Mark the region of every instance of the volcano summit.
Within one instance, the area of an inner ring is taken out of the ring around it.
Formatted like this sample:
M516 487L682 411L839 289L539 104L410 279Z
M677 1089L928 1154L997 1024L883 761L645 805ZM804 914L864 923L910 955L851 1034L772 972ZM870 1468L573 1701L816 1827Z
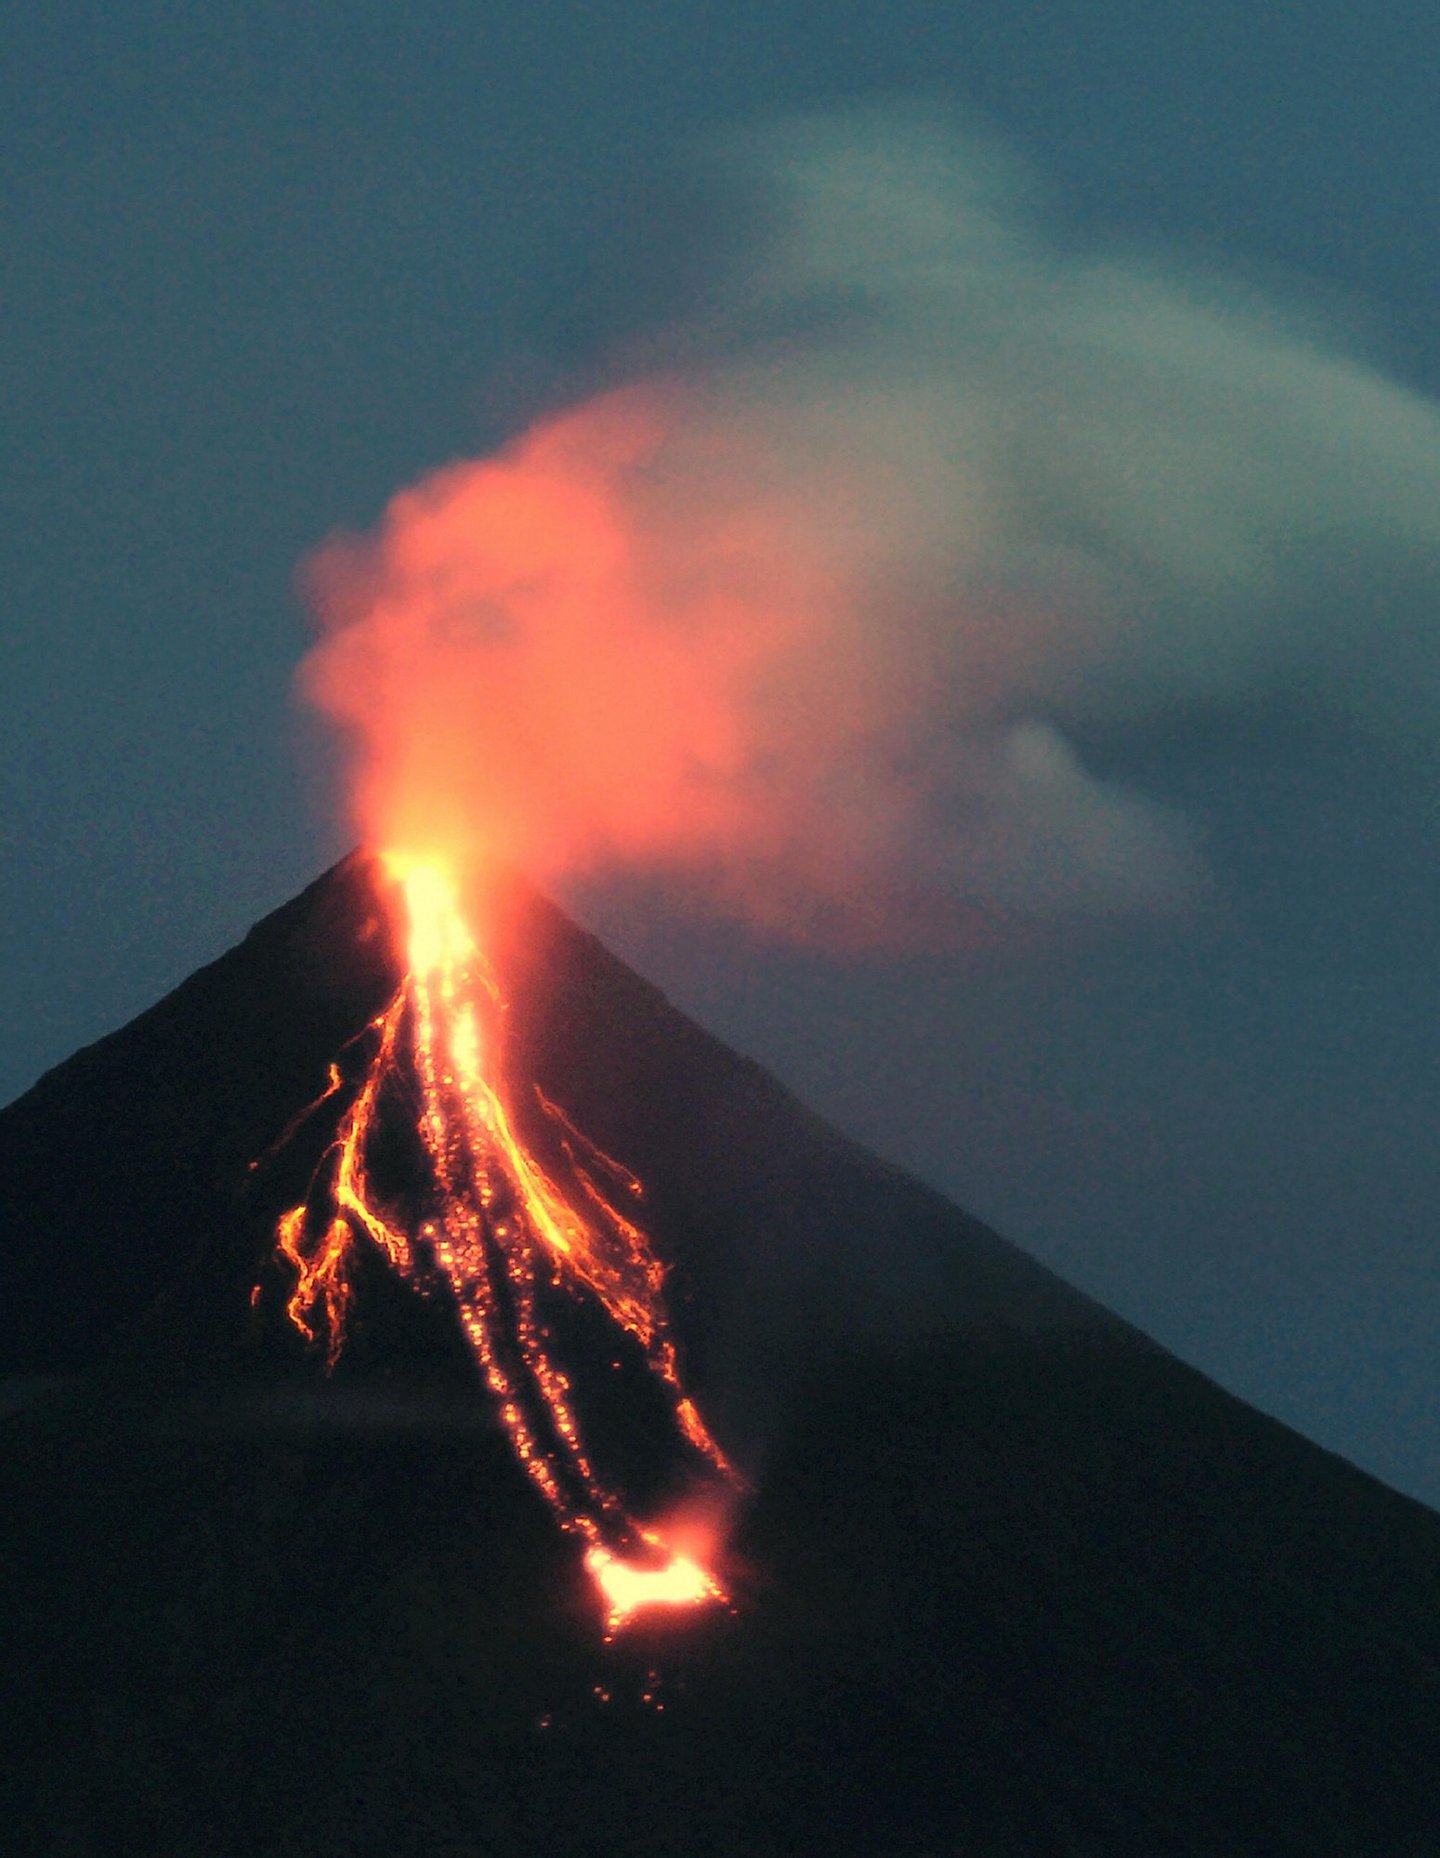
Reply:
M127 1028L70 1059L0 1116L0 1347L13 1396L0 1436L6 1629L3 1762L16 1850L41 1854L822 1854L1375 1854L1440 1848L1432 1765L1440 1719L1440 1519L1233 1399L934 1194L853 1146L693 1024L546 901L515 886L496 907L492 948L518 1143L546 1182L580 1154L591 1183L644 1183L634 1226L664 1265L663 1325L613 1321L632 1280L581 1296L552 1245L505 1246L519 1198L499 1192L481 1140L460 1180L490 1249L451 1271L435 1210L456 1150L424 1118L470 1098L461 1043L431 1080L403 1051L368 1126L366 1207L430 1263L402 1273L361 1217L297 1328L294 1302L333 1227L275 1246L276 1224L339 1178L335 1151L406 975L394 952L384 872L354 856ZM622 1556L631 1519L671 1519L714 1556L714 1605L638 1609L612 1641L582 1550ZM590 1455L623 1498L623 1519L589 1491L563 1431L573 1409ZM510 1399L565 1489L558 1509L517 1439ZM343 1287L343 1347L319 1323L326 1285ZM496 1373L464 1320L483 1300Z

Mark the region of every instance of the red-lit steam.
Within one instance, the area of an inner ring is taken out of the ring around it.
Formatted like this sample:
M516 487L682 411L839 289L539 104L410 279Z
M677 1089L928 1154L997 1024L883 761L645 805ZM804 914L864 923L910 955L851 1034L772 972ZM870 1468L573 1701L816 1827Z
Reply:
M865 851L864 833L846 840L824 824L824 789L841 735L856 748L884 716L887 695L876 680L863 698L843 671L818 689L809 669L816 650L842 650L836 589L783 517L747 493L764 460L714 442L710 499L695 501L694 415L679 390L635 389L604 398L537 427L492 460L455 465L395 498L375 539L335 541L312 564L309 583L324 634L303 671L307 694L345 729L354 756L352 794L358 827L369 842L470 862L495 855L543 877L607 867L677 868L708 881L724 901L784 925L803 898L843 896ZM676 444L687 448L682 480L674 475Z
M678 874L721 906L785 934L856 944L944 933L937 902L969 891L997 895L997 830L1016 869L1026 862L1027 808L1055 836L1053 792L1069 781L1067 750L1034 724L966 736L952 732L957 710L978 714L996 681L979 658L962 693L906 610L877 625L864 581L876 552L860 490L843 459L796 473L775 434L710 406L702 392L671 385L621 390L538 425L491 460L453 465L393 499L375 538L336 540L312 562L309 580L323 635L302 672L305 691L345 732L352 754L350 790L357 823L367 841L465 865L496 856L544 878L614 869ZM1094 833L1083 809L1070 809L1067 857L1087 858ZM1103 802L1103 838L1126 821L1123 797Z
M310 587L323 635L302 672L306 693L347 732L356 823L368 841L465 864L497 856L544 878L617 869L674 874L764 928L837 945L945 937L968 901L1041 900L1053 872L1071 906L1088 883L1108 903L1175 867L1162 833L1130 796L1083 779L1062 739L1033 720L996 725L988 713L1012 683L1035 627L1013 611L986 647L972 625L965 678L957 678L947 635L916 621L917 589L877 609L875 578L886 549L848 458L789 456L787 422L745 417L697 389L669 384L620 390L536 426L491 460L453 465L393 499L375 538L336 540L311 563ZM913 536L896 535L895 580L920 579Z

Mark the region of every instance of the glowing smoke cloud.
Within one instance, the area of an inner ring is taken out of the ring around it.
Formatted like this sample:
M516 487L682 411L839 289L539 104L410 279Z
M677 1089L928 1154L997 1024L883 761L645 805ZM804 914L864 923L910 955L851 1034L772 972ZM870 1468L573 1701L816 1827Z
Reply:
M1250 292L1049 241L1012 163L925 114L885 112L805 121L730 144L721 170L754 210L755 236L714 281L705 321L656 346L673 361L536 426L490 460L452 465L394 499L373 537L335 541L313 564L310 583L322 634L303 672L304 690L349 739L358 824L371 842L500 852L544 879L624 868L668 876L772 930L854 944L947 937L973 913L1085 913L1183 903L1198 874L1187 826L1158 803L1094 775L1073 745L1119 721L1286 687L1363 714L1431 713L1440 670L1431 622L1440 536L1440 412L1296 315L1282 315Z

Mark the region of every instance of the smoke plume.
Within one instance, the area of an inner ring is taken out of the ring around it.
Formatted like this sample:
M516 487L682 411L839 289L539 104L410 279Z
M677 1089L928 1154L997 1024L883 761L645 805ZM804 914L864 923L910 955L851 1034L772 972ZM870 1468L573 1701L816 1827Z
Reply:
M650 347L662 359L522 433L493 457L451 465L395 497L374 535L332 541L309 569L321 636L302 672L305 693L346 732L359 827L378 844L505 857L545 880L620 871L663 876L772 931L837 943L946 939L974 916L1166 909L1183 903L1201 876L1188 825L1155 799L1099 775L1076 746L1183 709L1287 692L1391 726L1433 716L1440 679L1433 606L1440 560L1440 408L1378 370L1316 319L1235 283L1111 248L1080 249L1049 227L1017 162L932 114L875 111L738 136L718 153L720 182L747 231L717 254L703 312Z

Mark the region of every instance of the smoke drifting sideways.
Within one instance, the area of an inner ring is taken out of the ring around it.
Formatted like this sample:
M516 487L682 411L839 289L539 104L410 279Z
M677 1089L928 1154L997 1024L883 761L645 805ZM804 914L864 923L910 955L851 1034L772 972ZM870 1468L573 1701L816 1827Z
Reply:
M710 177L745 230L716 251L700 314L660 335L601 392L546 416L491 457L452 464L396 496L373 535L332 539L306 570L320 635L301 671L304 695L343 730L357 825L368 842L469 859L502 858L549 882L627 873L662 880L766 931L834 947L943 946L994 920L1177 910L1205 886L1203 857L1184 818L1086 765L1108 730L1156 726L1180 711L1290 692L1387 729L1429 724L1440 692L1440 407L1380 371L1315 317L1237 283L1104 245L1083 250L1047 224L1021 162L934 112L894 109L806 118L734 137L712 154Z

